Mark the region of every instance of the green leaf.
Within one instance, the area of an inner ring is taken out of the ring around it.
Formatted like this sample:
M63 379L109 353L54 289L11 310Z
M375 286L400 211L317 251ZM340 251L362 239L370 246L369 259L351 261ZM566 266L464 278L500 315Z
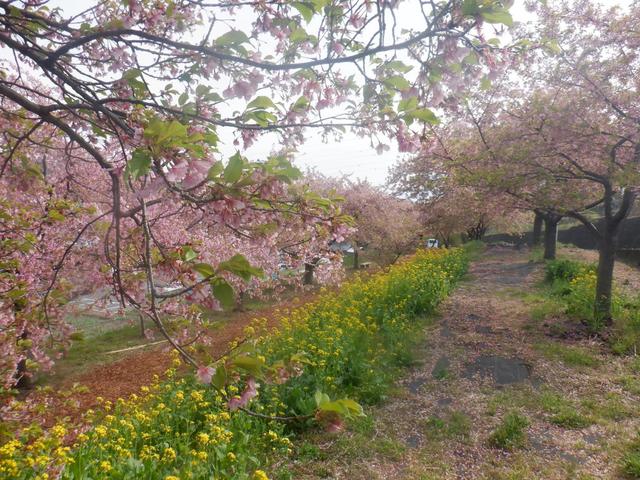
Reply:
M217 277L210 281L210 285L213 296L217 299L224 308L232 308L235 304L235 298L233 288L223 278Z
M318 390L318 391L315 392L314 397L316 404L317 407L321 407L322 405L330 402L330 397L326 394Z
M215 39L215 43L220 46L236 46L249 41L248 36L244 32L237 30L232 30Z
M562 51L557 40L555 39L550 39L544 43L544 46L551 52L555 54L559 54Z
M364 416L364 412L361 406L356 402L350 399L340 399L340 400L324 402L317 406L322 411L328 411L337 413L345 417L349 418L357 416Z
M193 266L193 270L197 272L204 277L210 277L214 275L215 275L215 270L210 264L204 263L198 263L194 265Z
M236 367L246 371L251 374L255 376L260 376L264 363L257 358L244 355L242 355L232 359L231 364Z
M411 85L404 77L400 76L392 76L383 80L383 83L389 87L396 89L401 91L409 89Z
M480 11L480 6L477 0L464 0L462 7L462 14L466 16L473 16L477 15Z
M437 117L430 109L426 108L420 108L422 109L417 109L411 112L411 116L418 119L431 124L436 125L440 123L439 119Z
M298 27L291 32L289 36L289 40L294 43L299 43L304 41L308 39L309 35L306 31L306 30L300 27Z
M361 405L353 400L348 398L344 399L341 399L337 401L342 404L350 413L351 415L360 416L365 416L364 411Z
M147 174L150 170L152 163L152 158L150 152L145 149L137 149L133 151L132 156L125 169L125 175L132 177L135 180Z
M330 0L310 0L313 5L316 12L319 12L330 3Z
M398 111L403 112L408 112L412 111L416 109L418 105L418 101L417 97L413 96L408 98L407 98L400 101L398 107Z
M188 246L183 246L181 250L182 250L182 257L185 261L189 262L197 258L198 254L192 247Z
M303 96L300 96L293 106L292 109L296 111L306 110L309 106L309 101L307 97Z
M334 401L330 401L328 402L324 402L318 406L319 410L324 411L336 412L341 415L347 415L348 411L340 402Z
M254 109L258 109L263 110L269 108L276 108L276 106L270 98L265 96L258 96L247 105L247 110Z
M217 162L209 169L207 177L210 180L218 180L220 175L223 171L224 170L224 166L221 162Z
M463 58L462 62L469 65L475 65L479 64L479 59L477 54L473 51L467 55Z
M229 183L235 183L241 178L244 162L239 152L236 152L230 159L227 165L224 170L224 180Z
M386 66L391 69L402 73L406 73L412 70L414 66L411 66L407 65L400 61L396 60L387 63Z
M264 110L253 110L246 113L244 117L248 120L254 120L259 126L265 127L271 123L275 122L278 119L275 115Z
M49 210L47 215L49 220L55 221L57 222L65 220L65 216L59 211L55 209L50 209L52 210Z
M503 24L509 27L513 27L513 19L511 15L508 11L504 10L497 10L499 11L483 12L481 14L485 21L489 23L496 24Z
M216 389L221 390L225 386L227 379L227 375L226 370L224 366L221 365L216 368L215 374L213 375L211 383Z
M294 2L292 5L301 15L308 24L311 21L315 12L313 8L312 4L305 3L299 2Z
M142 71L136 68L132 68L127 70L123 73L122 78L127 81L132 80L142 75Z
M486 77L485 77L481 79L480 86L482 90L488 90L491 88L492 84L491 80Z
M262 277L264 274L261 268L252 267L246 258L240 254L236 254L228 260L220 263L218 266L218 271L227 271L242 278L243 280L248 281L253 277Z

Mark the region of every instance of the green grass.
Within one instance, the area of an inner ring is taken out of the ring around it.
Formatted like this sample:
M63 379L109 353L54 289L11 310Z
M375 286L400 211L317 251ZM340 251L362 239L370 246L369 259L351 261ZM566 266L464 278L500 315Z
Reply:
M578 429L583 428L593 423L591 419L582 414L575 405L574 403L555 392L549 391L545 391L537 398L544 412L550 413L549 422L566 429Z
M544 250L543 246L539 245L532 248L529 255L529 261L533 262L538 263L542 262L544 260L543 255L544 257Z
M562 314L564 311L564 303L555 298L551 297L543 297L532 307L530 314L532 320L538 323L543 321L552 316Z
M516 386L499 392L489 401L487 414L494 415L500 410L525 409L532 412L540 411L548 414L548 422L567 429L579 429L595 423L593 417L582 412L585 408L593 416L606 420L612 416L617 417L629 412L616 403L609 403L606 398L597 400L589 399L583 399L581 403L582 409L574 402L555 391L546 389L539 391L526 387Z
M636 479L640 479L640 434L637 434L635 438L626 446L626 452L622 460L622 470L628 478Z
M561 409L555 414L550 417L550 422L565 429L581 429L587 427L593 423L590 419L581 414L577 409L570 407L566 407Z
M583 367L597 367L600 363L599 359L592 354L587 349L574 346L568 346L553 342L547 342L543 343L539 343L535 345L536 350L550 360L561 360L566 366Z
M117 316L109 317L91 314L92 313L82 313L70 316L66 319L69 324L74 327L75 331L80 333L82 337L93 337L98 336L112 330L117 330L132 323L127 317Z
M427 438L433 440L439 441L447 439L455 439L464 441L468 439L471 428L471 419L465 413L457 411L452 411L443 418L438 416L433 416L426 420L424 427Z
M596 417L604 421L613 421L617 422L633 416L637 413L631 407L626 405L623 401L621 395L614 392L607 392L603 398L593 399L589 398L585 399L581 402L583 407Z
M150 341L141 337L139 325L127 325L118 329L110 330L98 335L75 340L62 358L56 361L55 369L52 374L40 375L35 383L43 385L54 385L65 379L82 373L97 365L112 362L122 358L122 354L107 355L108 352L140 345Z
M498 425L489 438L489 442L492 446L506 450L512 450L524 447L527 439L526 430L529 425L528 419L516 411L512 411L507 413L499 425Z
M470 241L465 243L462 247L465 251L471 260L478 258L482 252L486 249L486 244L479 240Z

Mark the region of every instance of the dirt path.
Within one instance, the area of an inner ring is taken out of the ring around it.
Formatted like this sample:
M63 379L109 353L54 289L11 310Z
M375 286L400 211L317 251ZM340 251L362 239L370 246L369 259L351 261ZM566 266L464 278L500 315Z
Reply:
M555 313L547 314L544 297L536 293L536 285L542 278L541 266L529 262L527 253L494 246L472 265L469 276L441 308L441 318L428 330L426 342L418 353L420 364L402 381L391 399L342 436L321 434L302 447L299 460L290 467L296 478L383 479L578 479L582 480L623 478L618 468L623 446L638 428L640 381L637 374L640 363L611 355L600 342L580 334L579 327L572 335L570 322ZM510 450L494 447L491 441L491 435L509 413L516 413L527 421L522 444Z

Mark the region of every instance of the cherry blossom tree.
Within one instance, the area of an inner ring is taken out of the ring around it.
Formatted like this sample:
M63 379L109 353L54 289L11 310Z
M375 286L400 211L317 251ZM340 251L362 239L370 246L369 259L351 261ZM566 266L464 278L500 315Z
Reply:
M478 182L470 176L472 166L469 148L477 143L472 138L473 131L467 125L465 134L459 124L455 127L448 125L430 130L424 137L422 150L419 154L398 162L391 170L388 181L396 194L411 198L421 210L422 222L426 230L437 237L446 246L452 245L455 235L461 234L472 241L481 239L489 227L512 232L520 230L524 216L513 207L510 197L503 192L490 188L485 182Z
M198 362L166 328L165 318L182 318L188 324L199 324L202 308L215 308L232 302L234 288L274 270L275 252L286 250L304 262L327 239L343 236L338 211L331 201L298 187L299 173L283 155L253 161L241 151L265 136L290 149L300 145L308 128L339 132L346 128L371 137L373 146L383 150L391 138L405 151L416 149L418 136L411 126L438 122L430 107L445 106L465 85L507 65L484 25L495 24L495 34L511 21L507 4L499 1L399 2L362 2L314 0L310 2L222 2L139 0L97 2L72 15L41 1L0 0L0 43L5 54L0 67L0 122L4 142L0 162L2 250L0 328L6 385L14 382L15 369L25 372L28 362L44 364L44 340L64 339L61 306L67 301L73 282L109 287L123 308L134 307L151 320L191 365ZM227 130L239 151L227 158L219 152ZM411 26L402 26L400 12L414 9Z
M354 268L359 269L359 248L365 247L374 252L386 263L393 263L401 256L415 250L422 229L419 211L412 202L392 195L380 187L375 186L366 181L360 180L354 181L347 177L334 178L325 176L315 171L310 173L309 178L313 190L322 192L326 195L337 194L341 199L340 206L342 211L353 220L352 231L345 236L352 242L354 250Z
M578 212L571 215L582 222L598 241L599 249L598 276L596 290L596 313L604 319L611 319L611 295L615 252L620 224L629 213L637 195L640 161L640 104L638 100L638 81L640 70L640 61L637 54L640 39L631 32L637 31L640 23L640 7L633 3L626 11L619 8L606 8L590 1L578 1L570 3L541 6L537 9L542 21L537 41L541 43L552 37L554 55L539 64L546 66L540 77L557 92L554 112L560 119L552 124L559 128L550 139L554 141L562 135L564 140L554 149L569 177L592 182L600 191L604 215L602 223L599 228ZM572 122L566 125L561 121L571 115ZM614 205L616 197L622 198L616 210Z
M426 148L439 161L446 160L445 171L464 185L508 195L514 208L534 210L545 222L545 258L554 258L558 222L564 215L579 219L599 243L598 277L595 295L596 314L605 320L611 318L611 292L615 248L620 224L630 211L636 196L640 155L637 83L638 74L637 37L628 33L636 30L640 17L640 10L634 5L627 11L603 8L587 1L540 4L537 11L541 21L525 34L523 59L516 76L508 77L502 84L469 102L455 119L447 124L445 135L438 135L439 129L434 129L435 144L425 142ZM582 212L598 205L603 206L604 218L600 225L593 224Z

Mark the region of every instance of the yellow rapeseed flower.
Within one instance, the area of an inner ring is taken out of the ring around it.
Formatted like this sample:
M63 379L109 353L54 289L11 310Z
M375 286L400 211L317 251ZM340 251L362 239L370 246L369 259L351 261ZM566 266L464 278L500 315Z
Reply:
M269 480L268 476L266 474L263 470L256 470L253 475L253 480Z

